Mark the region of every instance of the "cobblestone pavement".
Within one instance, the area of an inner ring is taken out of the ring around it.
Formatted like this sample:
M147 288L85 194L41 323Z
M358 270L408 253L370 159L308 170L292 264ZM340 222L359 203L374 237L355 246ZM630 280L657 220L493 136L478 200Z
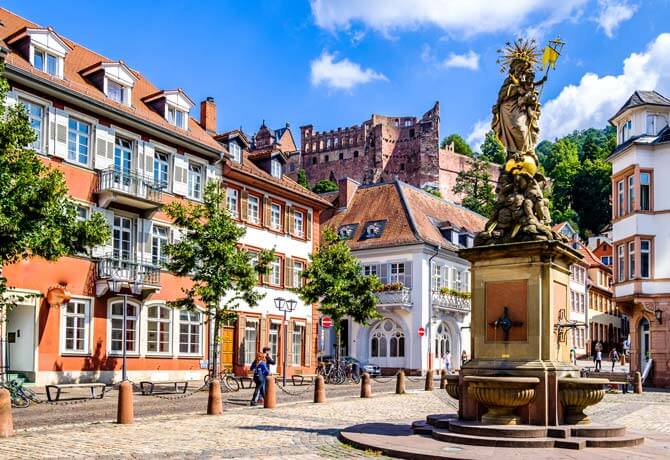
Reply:
M373 422L406 423L423 418L428 414L453 412L456 403L442 391L426 392L414 390L405 395L383 394L377 393L372 399L363 399L353 396L330 398L326 404L314 404L307 402L282 404L273 410L245 407L228 408L223 416L209 417L200 413L186 413L138 418L134 425L121 426L108 422L87 423L18 429L16 438L0 440L0 458L131 458L135 459L154 458L288 458L295 459L379 457L378 453L359 451L340 444L336 437L339 429L360 423ZM641 395L608 394L601 404L589 412L595 422L620 423L649 437L667 439L670 432L670 392L648 392Z

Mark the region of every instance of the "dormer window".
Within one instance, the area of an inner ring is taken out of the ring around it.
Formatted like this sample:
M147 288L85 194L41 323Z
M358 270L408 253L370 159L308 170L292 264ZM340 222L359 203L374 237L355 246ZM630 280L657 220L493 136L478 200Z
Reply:
M52 76L59 78L63 78L64 65L64 58L71 49L69 45L63 40L50 28L26 28L19 31L6 39L7 44L19 51L31 64L35 68Z
M625 142L631 136L632 126L632 120L629 119L622 124L621 133L621 143Z
M282 177L282 167L281 163L278 159L274 158L271 161L271 174L273 177L280 178Z
M128 106L132 106L132 90L138 78L134 74L121 60L117 62L100 62L82 70L81 74L97 87L110 99L114 101Z
M235 162L239 163L241 162L242 152L240 145L233 141L232 140L229 144L229 151L232 157Z
M186 115L184 111L180 110L175 107L168 105L167 110L167 119L169 123L186 130Z
M124 87L118 83L112 80L107 80L107 96L111 99L117 102L122 103L126 102L126 96L124 95L125 91Z
M151 108L162 116L168 123L181 129L188 129L188 114L195 103L180 89L175 90L165 90L145 96L142 100Z
M34 47L33 62L34 67L49 74L53 76L60 77L59 67L60 68L59 62L62 58L43 50Z

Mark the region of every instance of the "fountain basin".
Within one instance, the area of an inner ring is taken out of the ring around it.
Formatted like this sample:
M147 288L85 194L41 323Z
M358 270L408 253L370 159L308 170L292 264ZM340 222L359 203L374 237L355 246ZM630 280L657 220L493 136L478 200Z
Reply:
M460 396L459 375L448 374L446 377L446 384L445 388L447 393L454 399L459 400Z
M521 420L519 416L514 413L515 408L529 404L535 396L535 388L541 379L534 377L501 377L467 376L463 378L468 385L468 395L489 410L482 417L482 423L496 425L513 425L520 424Z
M565 423L572 425L586 425L591 424L591 420L583 411L589 406L599 403L603 398L605 394L605 390L604 386L609 383L609 379L595 378L562 378L558 380L559 388L559 399L564 406L566 411L565 416Z

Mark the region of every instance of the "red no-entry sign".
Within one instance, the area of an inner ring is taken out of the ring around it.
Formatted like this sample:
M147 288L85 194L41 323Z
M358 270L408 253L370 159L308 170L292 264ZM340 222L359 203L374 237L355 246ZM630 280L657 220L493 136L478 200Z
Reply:
M418 330L418 334L421 338L422 337L425 335L425 328L423 327L419 327Z
M332 318L331 318L327 316L323 316L321 320L321 324L323 328L328 328L332 327L333 323Z

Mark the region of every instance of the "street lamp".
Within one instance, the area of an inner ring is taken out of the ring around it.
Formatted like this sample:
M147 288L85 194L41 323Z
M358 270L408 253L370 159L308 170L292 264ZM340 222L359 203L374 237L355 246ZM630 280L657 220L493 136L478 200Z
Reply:
M113 275L108 281L108 286L110 291L123 297L123 312L122 335L122 381L127 381L127 364L126 360L127 356L127 339L126 335L127 321L127 307L129 294L122 292L124 280ZM141 295L142 291L142 287L143 283L142 276L138 276L135 281L127 283L133 296Z
M662 324L662 316L663 312L661 309L657 309L653 312L655 313L655 317L658 323L661 324Z
M279 297L274 299L275 305L279 311L283 312L284 315L282 327L284 331L283 346L283 352L282 361L283 365L282 376L282 386L286 386L287 353L287 313L294 311L297 305L297 301L292 299L287 300L283 298Z

